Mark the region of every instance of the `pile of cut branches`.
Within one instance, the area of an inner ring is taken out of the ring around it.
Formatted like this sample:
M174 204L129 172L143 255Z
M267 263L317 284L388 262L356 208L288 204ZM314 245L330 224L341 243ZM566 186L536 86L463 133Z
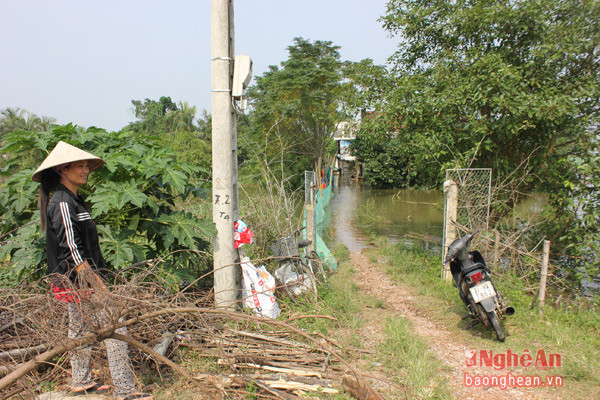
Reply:
M77 307L85 307L85 322L88 329L78 338L68 338L68 304L56 300L49 290L50 284L45 280L13 288L5 288L0 295L0 400L18 395L22 398L33 398L42 391L65 385L69 379L68 351L82 345L95 345L108 338L123 340L128 343L134 368L139 371L156 370L158 374L156 386L163 388L180 380L195 386L203 398L209 399L254 397L272 399L298 399L307 392L335 393L344 391L360 398L376 399L381 398L350 364L351 352L325 336L300 329L291 321L269 320L235 309L217 309L212 306L211 292L191 291L173 292L150 271L126 279L118 279L108 293L76 291ZM100 380L111 382L103 350L94 348L93 367ZM101 324L95 316L102 313L109 316ZM333 318L326 315L312 315L296 318ZM200 360L204 362L190 362L189 358ZM168 370L168 377L162 377Z

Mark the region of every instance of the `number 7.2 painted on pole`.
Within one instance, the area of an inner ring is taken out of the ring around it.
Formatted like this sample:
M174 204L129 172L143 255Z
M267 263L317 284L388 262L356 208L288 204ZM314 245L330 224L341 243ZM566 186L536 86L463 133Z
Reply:
M225 195L225 200L222 204L220 201L221 195L215 194L215 200L214 204L217 205L224 204L229 205L230 203L230 195Z
M231 204L230 201L230 195L226 195L222 196L222 195L215 194L215 200L214 204L218 206L219 205L227 205ZM226 219L224 220L228 220L230 219L230 215L226 212L224 211L220 211L219 214L219 218ZM221 202L221 197L225 198L225 202Z

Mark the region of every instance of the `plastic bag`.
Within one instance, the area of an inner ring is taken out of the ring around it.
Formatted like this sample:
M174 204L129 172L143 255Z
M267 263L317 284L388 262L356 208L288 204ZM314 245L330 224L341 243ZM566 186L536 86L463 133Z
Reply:
M274 292L276 284L275 278L268 272L264 266L256 268L250 261L249 257L244 257L241 264L243 273L242 280L242 295L244 300L244 306L253 309L256 315L267 318L275 319L279 316L280 310Z
M305 291L309 290L312 284L311 279L308 275L304 274L300 274L292 270L292 264L286 263L275 271L274 274L277 279L290 290L293 295L298 295Z
M254 235L246 224L242 220L238 220L234 222L234 248L236 249L242 246L246 243L253 243L253 239Z

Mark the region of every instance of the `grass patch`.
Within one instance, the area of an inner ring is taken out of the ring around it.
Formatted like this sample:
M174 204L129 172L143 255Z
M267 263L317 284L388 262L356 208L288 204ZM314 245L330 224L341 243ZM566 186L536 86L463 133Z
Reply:
M423 340L412 333L412 327L409 321L403 318L389 317L384 320L383 340L376 349L368 349L375 352L369 357L370 366L378 366L390 380L398 384L402 389L396 390L392 398L405 399L449 399L453 398L447 389L447 384L441 373L443 366L432 354ZM329 288L321 291L324 304L337 314L341 321L342 329L355 331L365 323L360 318L360 314L366 312L377 312L385 309L385 300L368 295L360 291L355 282L355 268L349 260L349 254L345 246L338 244L334 250L334 254L340 263L337 272L331 276ZM363 338L359 337L356 333L348 333L347 345L357 347L362 347ZM373 253L367 256L373 264L381 263L381 255Z
M338 262L339 263L348 261L350 259L350 255L349 251L346 246L342 243L337 243L334 248L332 253Z
M342 326L353 330L360 327L362 322L359 317L360 304L370 300L361 294L358 287L354 282L352 278L355 273L354 268L349 260L348 250L342 245L348 257L338 259L338 268L336 272L328 277L328 285L322 285L318 288L319 300L317 304L308 297L301 297L296 304L287 303L285 310L295 314L315 314L328 315L336 318L338 322L328 319L318 318L297 320L296 325L300 328L321 333L327 335L333 330ZM353 339L351 345L356 347L360 341L358 337ZM342 249L339 245L336 250L336 255L341 253ZM283 297L282 302L288 301ZM286 319L285 315L279 319Z
M444 388L448 385L440 373L443 368L442 364L430 353L426 343L412 332L413 328L410 322L404 318L388 318L385 324L385 340L378 350L386 367L395 372L397 376L396 380L406 388L403 399L452 399L451 394Z

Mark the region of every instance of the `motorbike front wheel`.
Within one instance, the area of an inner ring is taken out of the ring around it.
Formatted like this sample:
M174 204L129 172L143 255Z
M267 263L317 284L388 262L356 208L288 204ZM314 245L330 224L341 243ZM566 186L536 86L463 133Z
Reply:
M500 319L497 314L495 310L487 313L488 319L490 322L500 342L504 342L506 338L505 335Z

